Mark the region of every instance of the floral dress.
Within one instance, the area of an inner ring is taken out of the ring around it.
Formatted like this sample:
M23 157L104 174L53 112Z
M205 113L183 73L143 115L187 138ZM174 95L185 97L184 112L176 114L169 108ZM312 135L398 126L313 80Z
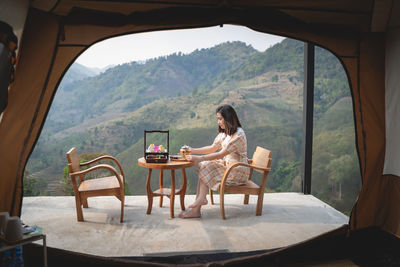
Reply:
M247 163L247 143L246 136L242 128L239 128L234 135L230 136L223 133L219 133L212 144L220 149L221 149L226 147L229 154L222 159L199 162L197 169L198 176L208 187L214 190L218 189L224 173L230 163L235 162L242 162ZM227 179L227 184L231 184L238 185L246 183L248 179L250 171L247 167L240 166L234 168L230 173Z

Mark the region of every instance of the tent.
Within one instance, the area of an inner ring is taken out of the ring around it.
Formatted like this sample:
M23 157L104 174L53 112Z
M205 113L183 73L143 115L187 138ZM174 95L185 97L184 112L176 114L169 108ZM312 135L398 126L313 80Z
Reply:
M400 144L398 140L400 125L396 119L400 114L400 77L396 71L400 66L400 2L392 0L330 0L320 1L254 0L250 1L220 0L159 0L155 1L125 0L120 1L104 0L79 1L71 0L3 0L0 4L0 20L12 26L18 39L17 62L15 68L15 77L8 90L8 105L1 115L0 128L0 210L5 210L15 215L20 215L22 200L22 182L25 165L38 139L57 88L63 75L76 58L93 44L105 39L126 34L152 31L204 27L226 24L243 25L257 31L289 37L320 46L334 53L342 63L347 74L352 94L357 148L362 178L362 188L350 216L349 227L350 232L370 227L376 227L394 236L400 236L400 178Z

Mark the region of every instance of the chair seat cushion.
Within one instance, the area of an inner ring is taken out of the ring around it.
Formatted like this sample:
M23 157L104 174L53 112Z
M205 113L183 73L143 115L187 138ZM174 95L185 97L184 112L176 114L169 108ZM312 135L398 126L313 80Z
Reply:
M116 188L120 188L119 182L115 176L112 176L108 177L98 178L94 179L86 180L80 183L78 190L81 192L86 191L95 191L99 190Z
M231 193L258 194L260 189L260 188L257 184L250 180L245 184L241 185L232 185L226 184L225 187L225 192L227 193Z

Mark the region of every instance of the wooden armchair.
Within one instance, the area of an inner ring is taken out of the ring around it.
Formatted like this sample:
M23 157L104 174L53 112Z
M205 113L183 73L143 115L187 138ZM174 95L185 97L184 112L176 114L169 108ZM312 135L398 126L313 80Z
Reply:
M270 170L271 160L271 151L268 150L261 147L257 146L256 150L253 155L252 159L248 161L248 164L241 162L236 162L230 165L225 172L222 179L218 190L220 193L220 210L222 219L226 219L225 215L224 202L224 193L244 194L244 204L248 204L249 200L249 195L257 195L258 197L256 212L256 216L260 216L262 214L263 200L266 182ZM242 185L231 185L227 184L227 178L232 169L239 166L244 166L250 168L249 178L246 184ZM262 178L259 186L251 180L253 172L253 169L263 174ZM211 204L214 204L213 193L211 188L209 194L210 194Z
M66 154L68 162L69 171L69 175L71 179L75 196L76 203L77 217L77 221L84 221L83 217L82 206L87 209L88 207L87 197L104 196L116 196L121 202L121 211L120 222L123 222L124 210L124 199L125 195L124 190L124 173L118 161L113 156L104 155L84 163L80 163L79 157L75 148L71 148ZM89 173L99 169L108 170L112 175L107 177L97 178L86 180L85 181L84 176ZM99 164L84 170L80 170L82 166L87 166L104 159L114 160L119 169L120 174L113 166L106 164ZM76 178L79 178L79 186L76 179Z

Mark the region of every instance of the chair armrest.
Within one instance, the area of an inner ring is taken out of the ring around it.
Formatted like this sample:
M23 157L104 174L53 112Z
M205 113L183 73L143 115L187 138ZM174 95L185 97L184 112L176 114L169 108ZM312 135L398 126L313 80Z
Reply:
M114 161L117 165L119 169L122 176L124 177L124 174L121 166L117 160L117 159L109 155L104 155L89 161L88 162L80 163L80 166L86 166L92 164L101 160L110 159Z
M270 168L264 168L255 166L242 162L236 162L229 164L227 169L225 171L223 177L221 181L220 188L224 187L226 183L227 178L230 172L235 168L239 166L243 166L248 168L253 169L264 171L270 171Z
M227 168L224 173L223 177L221 181L220 186L221 189L225 186L227 178L228 177L230 172L235 168L239 166L243 166L246 167L251 168L252 166L246 163L240 162L236 162L229 164Z
M124 186L124 184L122 180L121 182L121 176L123 180L124 178L123 175L118 174L117 170L112 166L107 164L100 164L89 168L85 170L77 171L79 172L70 173L70 176L80 175L84 175L88 173L97 169L104 169L108 170L112 173L114 174L114 175L118 180L120 187L123 188Z
M224 176L227 175L228 170L230 173L231 169L232 169L239 166L244 166L249 168L252 169L263 171L270 171L270 168L265 168L256 166L241 162L236 162L229 164L227 169L224 174Z

